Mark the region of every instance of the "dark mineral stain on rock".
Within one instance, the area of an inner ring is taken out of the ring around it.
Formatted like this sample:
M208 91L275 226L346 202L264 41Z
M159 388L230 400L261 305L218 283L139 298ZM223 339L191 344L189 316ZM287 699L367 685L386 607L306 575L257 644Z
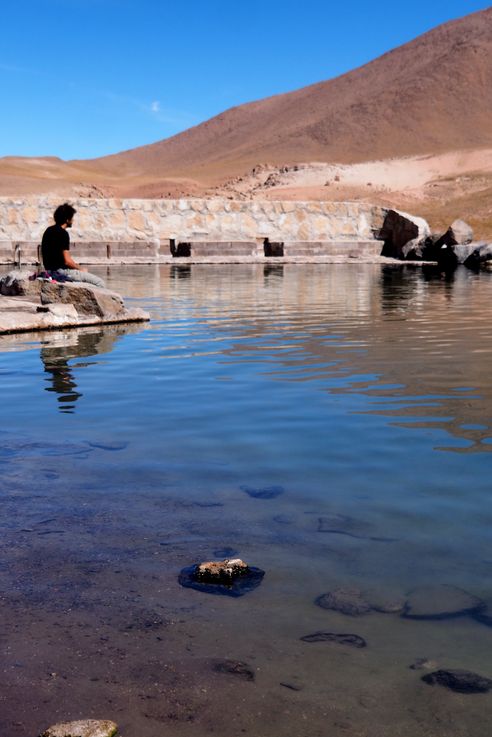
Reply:
M260 488L255 488L243 485L239 488L253 498L266 500L273 499L283 494L285 490L282 486L276 485L269 486Z
M213 670L216 672L236 676L248 681L253 681L255 678L255 673L247 663L240 661L226 659L222 660L218 660L213 663Z
M184 501L181 500L173 502L174 509L183 509L187 510L198 509L210 509L223 507L225 505L221 502L212 502L190 501Z
M318 532L322 532L338 534L350 534L356 537L360 536L361 531L366 529L366 525L363 523L349 516L338 514L329 514L318 517Z
M476 621L488 627L492 627L492 613L487 609L483 611L479 610L472 613L472 618Z
M280 514L273 517L273 521L278 524L285 525L290 525L294 523L295 519L292 515Z
M120 451L125 449L129 444L125 442L97 442L88 441L88 445L93 448L98 449L109 451Z
M220 583L205 583L197 580L196 576L197 564L183 568L178 577L178 581L180 585L186 588L191 588L201 592L216 595L223 595L233 597L240 597L252 591L259 586L266 572L256 567L249 566L248 573L241 576L233 580L230 584Z
M492 680L483 676L464 670L439 670L423 676L421 680L430 685L439 685L459 693L467 694L486 693L492 689Z
M45 530L43 531L37 532L38 536L42 536L54 534L65 534L65 531L63 530Z
M368 529L368 525L351 517L337 514L331 514L318 517L318 532L337 535L341 535L356 539L367 540L378 542L396 542L395 538L380 536L369 536L362 533Z
M279 686L280 685L290 690L295 691L297 692L302 690L302 686L297 685L293 683L287 682L280 682Z
M317 632L312 634L301 637L300 639L305 642L311 643L322 642L334 642L339 644L357 648L359 649L367 647L367 642L361 637L355 634L336 633L324 632Z

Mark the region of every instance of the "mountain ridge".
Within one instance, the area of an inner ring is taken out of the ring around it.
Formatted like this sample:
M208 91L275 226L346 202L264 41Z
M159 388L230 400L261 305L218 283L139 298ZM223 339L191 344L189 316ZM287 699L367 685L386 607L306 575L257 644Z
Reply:
M356 69L330 80L318 82L298 90L233 107L204 122L170 138L120 153L84 162L69 162L84 166L96 165L102 170L128 176L155 174L196 176L201 173L206 179L239 173L255 163L265 161L276 164L315 160L349 163L372 159L442 152L455 149L487 147L492 144L492 7L442 25Z
M212 197L340 200L346 198L421 212L440 225L455 215L471 219L481 237L492 237L492 170L490 154L492 147L492 7L461 18L447 22L357 68L332 79L316 82L300 89L235 106L175 136L123 152L93 159L62 161L54 157L6 157L0 160L0 195L59 193L62 197ZM325 180L316 162L328 166ZM291 167L299 165L302 170L293 177ZM333 166L343 167L334 175Z

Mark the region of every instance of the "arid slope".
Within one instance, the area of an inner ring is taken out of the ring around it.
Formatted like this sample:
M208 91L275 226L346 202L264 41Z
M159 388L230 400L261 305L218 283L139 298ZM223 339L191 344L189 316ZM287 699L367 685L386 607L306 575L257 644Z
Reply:
M167 140L97 160L97 167L109 173L131 177L151 174L155 177L186 176L208 182L241 172L257 163L266 162L278 165L299 162L320 161L345 163L492 146L492 8L441 26L362 67L335 79L319 83L296 91L233 108L212 119Z
M302 199L367 199L416 210L440 223L457 216L474 219L482 237L492 236L492 215L489 204L492 182L492 7L436 28L418 38L345 75L289 93L235 107L170 139L99 159L65 162L55 158L0 158L0 195L55 192L61 195L151 197L210 196L217 194L242 197L288 197ZM319 168L322 164L349 167L339 183L329 173L322 182ZM274 177L268 188L252 171L260 164ZM281 169L302 163L302 173L292 181L283 175ZM417 186L401 174L408 166L418 178Z

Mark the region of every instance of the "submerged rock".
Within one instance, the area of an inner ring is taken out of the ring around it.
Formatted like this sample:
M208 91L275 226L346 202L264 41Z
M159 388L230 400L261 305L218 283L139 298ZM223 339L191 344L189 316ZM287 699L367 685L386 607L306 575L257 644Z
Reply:
M372 611L372 606L366 599L362 591L356 588L337 588L318 597L314 602L322 608L339 612L349 616L360 616L368 613Z
M118 727L114 722L106 720L82 720L70 722L59 723L50 727L41 734L40 737L112 737L118 732Z
M382 593L378 591L371 591L366 593L366 595L371 604L372 608L375 612L386 614L400 614L403 612L405 605L405 599L401 596L397 594L391 596L386 593Z
M492 680L486 677L464 670L439 670L421 677L421 680L430 685L439 685L456 692L465 694L480 693L486 693L492 689Z
M322 608L337 611L348 616L359 616L373 612L388 614L398 614L402 612L405 604L404 599L396 595L393 597L375 590L367 590L363 591L354 587L343 587L334 589L322 595L315 600L315 603Z
M368 531L369 527L366 523L344 515L335 514L318 516L318 526L317 531L319 532L345 536L357 539L379 542L396 542L395 538L380 536L373 536L361 533Z
M412 670L431 670L436 669L437 665L436 661L425 658L418 658L408 667Z
M180 585L207 593L239 597L255 589L261 582L264 576L264 571L256 567L249 566L240 559L227 559L219 562L210 561L187 567L182 570L178 578Z
M310 643L323 642L332 642L353 647L360 649L366 647L367 645L366 641L361 637L355 634L342 634L326 632L318 632L304 636L300 638L302 641Z
M284 488L278 485L274 485L266 487L259 488L255 488L244 485L239 488L250 496L250 497L258 499L271 499L275 498L284 493Z
M253 681L255 678L255 674L251 667L246 663L242 661L238 661L227 659L214 661L213 668L215 672L232 675L236 676L248 681Z
M424 586L416 588L408 594L402 616L405 618L425 620L436 620L449 619L477 613L485 609L485 603L477 597L457 587L450 585L441 584L433 586Z
M286 681L283 681L278 684L290 690L298 692L302 690L303 686L298 684Z
M337 534L346 534L355 537L364 537L360 533L367 530L368 526L366 524L346 515L336 514L325 514L325 515L318 517L318 524L317 531L319 532Z

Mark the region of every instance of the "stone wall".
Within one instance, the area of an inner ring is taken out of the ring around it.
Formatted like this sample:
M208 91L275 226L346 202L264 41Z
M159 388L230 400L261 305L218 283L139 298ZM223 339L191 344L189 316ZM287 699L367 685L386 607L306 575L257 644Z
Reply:
M97 260L109 257L113 260L134 256L152 260L169 251L169 242L184 240L225 242L262 240L315 242L332 241L352 243L356 241L371 241L382 224L384 213L381 208L362 203L269 201L238 201L222 199L138 200L125 199L79 199L71 201L77 211L70 237L74 243L85 244ZM18 244L22 244L23 261L26 253L34 252L46 227L52 223L52 213L61 200L46 196L24 198L0 198L0 261Z

